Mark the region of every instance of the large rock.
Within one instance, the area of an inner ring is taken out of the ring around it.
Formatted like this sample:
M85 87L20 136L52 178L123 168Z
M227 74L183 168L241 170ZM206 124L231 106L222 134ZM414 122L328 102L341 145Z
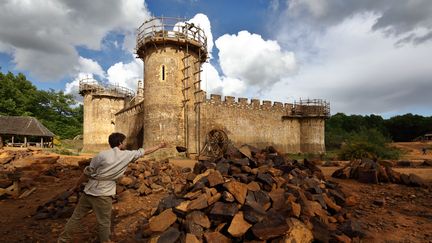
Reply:
M201 194L199 197L194 200L193 200L189 203L187 208L188 210L188 211L204 209L205 208L208 206L208 195L206 194Z
M296 217L297 218L301 217L300 216L301 211L301 207L300 204L294 202L290 202L291 209L292 215Z
M211 171L207 177L209 184L210 187L213 187L217 185L222 184L224 183L224 179L220 172L216 170L216 171Z
M231 240L219 232L206 232L204 235L204 237L207 243L230 243L231 241Z
M202 242L202 241L198 239L195 235L188 233L186 235L185 242L188 243L198 243Z
M234 216L228 229L228 232L234 237L239 237L243 236L246 232L252 225L245 221L243 216L243 212L240 211Z
M254 235L258 238L262 240L267 240L276 237L284 235L289 229L289 227L287 223L285 218L283 216L275 214L270 214L262 221L258 223L255 224L251 229Z
M193 211L186 216L186 220L188 220L205 228L210 228L210 221L206 215L203 212L199 211Z
M378 184L378 175L377 170L373 169L371 169L367 170L362 168L363 169L359 169L358 176L358 181L363 183Z
M248 189L246 184L232 180L224 184L224 186L235 198L240 204L244 204L246 197Z
M178 229L173 227L169 227L166 231L162 233L157 241L159 243L172 242L176 242L176 240L180 237L180 233Z
M410 185L414 186L423 187L427 187L427 183L420 177L418 175L414 174L410 173L412 174L409 174L409 177Z
M177 219L177 217L172 211L172 209L167 209L160 214L149 219L149 227L152 232L163 232L169 228Z
M210 212L210 214L217 216L233 216L238 212L238 208L236 204L234 203L230 203L216 202Z
M309 243L313 241L313 235L311 231L307 228L305 224L298 220L293 218L292 217L289 221L290 230L289 228L289 230L284 237L282 242L287 243Z

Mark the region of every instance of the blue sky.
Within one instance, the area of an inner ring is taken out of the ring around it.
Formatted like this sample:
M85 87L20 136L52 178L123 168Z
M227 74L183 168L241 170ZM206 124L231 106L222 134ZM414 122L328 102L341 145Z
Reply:
M134 57L135 31L139 25L153 16L181 17L202 27L209 38L212 57L203 67L203 87L210 93L287 102L292 102L301 98L319 98L328 100L331 104L332 113L343 112L350 114L379 114L386 117L410 112L430 116L431 112L432 69L430 65L430 54L432 50L432 2L428 0L382 0L364 1L348 0L341 2L337 0L245 0L238 1L180 0L105 0L84 1L48 0L18 1L7 0L0 3L0 64L2 72L24 73L38 88L62 90L77 96L77 85L80 78L91 77L104 82L115 83L134 89L138 79L142 79L143 63Z

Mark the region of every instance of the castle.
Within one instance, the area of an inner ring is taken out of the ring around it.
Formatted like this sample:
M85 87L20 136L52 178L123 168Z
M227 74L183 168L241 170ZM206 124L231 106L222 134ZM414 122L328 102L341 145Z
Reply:
M110 85L102 85L92 80L82 80L79 87L80 93L84 98L84 112L83 151L97 151L109 148L107 141L108 135L115 131L127 135L127 144L130 149L153 146L164 140L170 147L164 151L165 155L176 155L175 146L182 146L188 149L189 154L199 154L204 145L206 134L213 129L222 129L235 145L248 144L260 147L271 145L281 152L288 153L321 153L325 151L324 136L324 123L329 114L329 104L321 100L303 100L292 104L259 100L226 96L222 99L221 95L210 94L209 99L201 87L201 66L208 58L206 37L202 29L192 23L182 22L183 20L172 18L154 18L139 27L137 36L136 53L145 63L144 82L139 81L136 94L131 90L122 87Z

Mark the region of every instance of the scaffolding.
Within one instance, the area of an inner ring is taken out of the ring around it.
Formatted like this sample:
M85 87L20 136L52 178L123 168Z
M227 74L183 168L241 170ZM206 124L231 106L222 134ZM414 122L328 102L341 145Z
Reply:
M295 101L292 107L292 108L291 112L293 116L312 117L326 117L326 118L330 116L330 106L329 102L326 101L321 99L300 99L300 101Z
M202 56L202 62L206 61L207 57L207 38L205 35L204 31L193 23L188 23L184 18L162 17L156 17L143 23L137 30L137 39L136 52L139 56L141 52L147 49L149 45L156 48L158 44L164 45L170 43L177 45L189 45L189 48L198 48L206 54Z
M130 89L120 86L117 84L102 84L92 78L84 78L79 81L79 93L84 96L85 94L104 95L118 97L127 98L131 98L135 96L135 93Z

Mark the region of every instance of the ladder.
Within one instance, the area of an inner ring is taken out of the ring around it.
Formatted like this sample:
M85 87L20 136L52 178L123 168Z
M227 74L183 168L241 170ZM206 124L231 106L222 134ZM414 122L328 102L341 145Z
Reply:
M203 101L203 90L201 90L201 74L202 70L201 63L202 56L203 54L201 48L198 49L198 59L196 59L189 53L189 49L188 38L185 38L186 44L184 55L182 59L183 64L182 75L183 73L182 84L182 90L183 98L182 103L184 114L184 127L185 147L189 149L189 133L190 135L189 126L189 102L191 98L193 99L193 111L195 116L193 120L195 128L195 132L196 150L197 154L200 150L200 105ZM194 97L189 97L190 94ZM191 28L188 29L191 31Z
M182 59L183 65L182 74L183 72L182 85L182 90L183 98L182 103L184 118L184 128L185 148L189 148L189 131L188 124L189 126L188 109L188 101L189 103L188 90L190 89L189 85L190 73L190 67L191 69L190 62L191 54L189 54L189 46L186 38L186 49L184 53L184 57Z
M198 58L194 63L194 70L195 70L193 74L194 78L194 83L193 81L194 87L194 100L195 122L195 132L196 150L197 152L201 151L200 144L200 129L201 125L200 120L200 114L201 102L202 104L204 98L203 95L203 91L201 88L201 74L203 70L202 69L201 61L202 57L201 48L199 48L198 54Z

